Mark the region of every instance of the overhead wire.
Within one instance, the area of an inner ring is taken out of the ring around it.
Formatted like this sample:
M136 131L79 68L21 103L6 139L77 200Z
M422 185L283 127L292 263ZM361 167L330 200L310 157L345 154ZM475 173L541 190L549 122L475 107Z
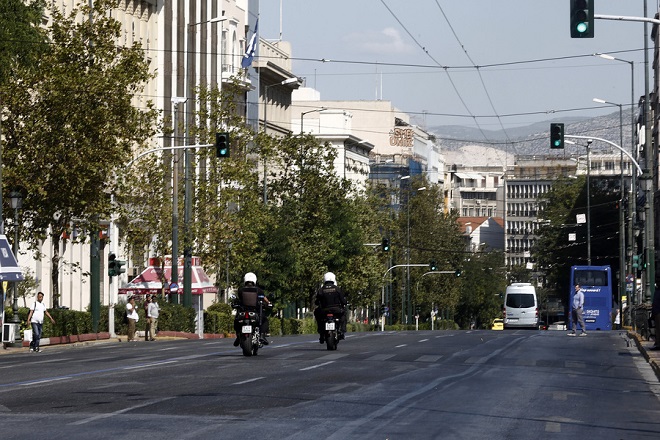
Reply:
M469 54L465 46L461 41L444 11L438 0L434 0L436 4L443 16L456 40L466 56L476 70L477 73L480 79L481 84L485 93L491 108L493 111L506 138L514 149L514 152L517 153L515 146L511 141L507 131L502 123L502 121L494 104L491 96L486 85L480 68L474 61Z
M484 139L488 141L489 139L477 119L472 113L451 76L445 68L444 71L458 98L468 113L472 116L472 120L478 128ZM389 7L385 2L385 0L381 0L382 4L421 50L433 61L439 66L443 67L442 64L435 59L424 46L419 43L397 16Z

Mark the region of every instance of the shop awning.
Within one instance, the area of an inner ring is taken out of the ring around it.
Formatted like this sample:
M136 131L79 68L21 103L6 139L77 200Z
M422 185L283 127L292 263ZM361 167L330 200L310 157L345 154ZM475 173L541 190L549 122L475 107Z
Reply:
M16 258L5 235L0 235L0 281L20 281L25 280L21 269L18 265Z
M161 267L161 262L160 258L150 258L148 267L139 275L133 279L127 284L119 289L119 294L138 295L157 294L161 294L165 287L165 293L170 293L170 286L172 282L172 272L171 259L166 256L165 265ZM201 295L205 293L217 293L217 287L213 285L201 265L200 257L192 257L192 277L191 290L193 295ZM184 262L183 258L179 260L177 269L178 277L177 285L179 294L183 294L183 284Z

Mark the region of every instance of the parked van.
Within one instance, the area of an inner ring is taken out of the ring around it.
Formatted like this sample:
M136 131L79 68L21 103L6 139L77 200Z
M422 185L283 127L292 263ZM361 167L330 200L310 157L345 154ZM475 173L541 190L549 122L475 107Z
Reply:
M539 312L536 292L534 286L529 283L513 283L506 288L504 307L504 328L536 328L539 320Z

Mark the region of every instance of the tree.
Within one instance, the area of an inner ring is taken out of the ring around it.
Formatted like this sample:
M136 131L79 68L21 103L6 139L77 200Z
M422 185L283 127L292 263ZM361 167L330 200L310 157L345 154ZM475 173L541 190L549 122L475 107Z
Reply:
M500 252L493 251L489 252L480 252L472 253L469 259L466 259L461 277L461 293L456 315L456 321L461 328L469 328L474 323L476 328L489 329L493 319L501 316L502 299L501 294L505 292L507 284L506 272L503 266L504 255Z
M35 66L20 66L7 82L3 94L6 98L7 114L3 127L7 139L3 159L6 170L4 183L8 186L24 188L23 216L25 226L21 237L37 249L49 233L53 249L52 268L53 303L57 307L59 303L58 283L60 262L59 250L62 232L75 221L95 235L99 228L97 219L108 219L111 211L111 196L117 188L116 173L136 149L144 148L155 131L156 112L151 102L141 102L137 108L133 103L152 74L140 44L119 48L115 43L121 36L120 23L107 12L118 5L115 0L97 0L92 7L80 4L65 15L55 8L51 9L52 25L47 29L49 45ZM91 18L84 21L76 21L81 16Z
M34 66L47 48L45 34L40 26L45 2L41 0L28 1L18 0L0 0L0 84L4 84L14 74L13 70L20 66Z

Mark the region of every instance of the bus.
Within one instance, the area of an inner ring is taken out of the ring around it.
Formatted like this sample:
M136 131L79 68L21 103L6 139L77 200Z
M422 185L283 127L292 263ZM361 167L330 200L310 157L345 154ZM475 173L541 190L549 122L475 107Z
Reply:
M575 293L574 285L579 284L583 290L585 296L583 310L583 316L585 324L587 330L612 330L612 319L611 315L613 308L612 275L610 266L571 266L571 283L568 307L572 311L573 298ZM569 329L572 328L574 314L570 313L569 324Z

